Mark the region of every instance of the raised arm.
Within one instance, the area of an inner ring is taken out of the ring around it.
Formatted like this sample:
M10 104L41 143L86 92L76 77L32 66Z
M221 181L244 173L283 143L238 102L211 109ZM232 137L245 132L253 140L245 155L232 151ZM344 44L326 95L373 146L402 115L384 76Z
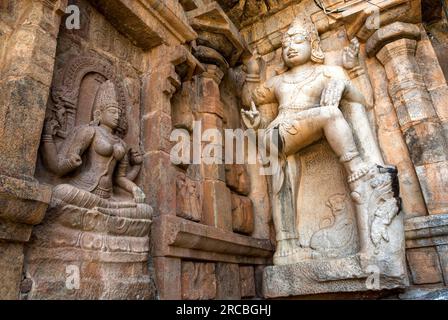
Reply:
M67 138L59 153L53 138L53 135L56 124L54 121L49 121L45 124L44 133L42 138L43 156L43 160L48 169L59 176L63 176L78 168L82 163L81 157L84 152L90 145L95 133L94 129L88 126L83 126L75 129L73 136Z
M271 104L276 104L277 100L275 94L274 85L276 77L270 79L264 83L261 83L259 62L256 56L246 64L247 75L245 85L244 83L242 98L243 105L246 109L241 110L243 120L247 127L255 129L262 128L264 127L273 120L273 112L269 112L272 108Z

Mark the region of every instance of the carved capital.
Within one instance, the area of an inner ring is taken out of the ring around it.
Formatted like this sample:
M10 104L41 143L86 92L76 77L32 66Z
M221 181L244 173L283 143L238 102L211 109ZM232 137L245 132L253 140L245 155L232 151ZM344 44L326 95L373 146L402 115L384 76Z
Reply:
M176 46L170 54L170 62L175 68L182 81L187 81L191 79L195 75L202 73L205 69L200 62L196 59L194 55L183 46Z
M148 75L149 89L154 94L158 91L163 93L170 99L181 85L183 81L188 81L195 75L202 73L205 69L202 65L184 46L180 45L172 48L168 48L167 52L160 53L160 58L154 62L154 71Z
M421 36L421 32L418 26L413 24L399 22L395 22L380 29L375 32L367 41L366 46L366 50L369 57L373 57L384 47L388 44L396 41L402 39L409 39L408 44L408 48L412 50L413 43L416 43L416 40L420 40Z
M187 13L191 25L198 34L197 44L203 46L211 48L220 54L223 58L230 66L234 66L242 57L250 56L250 52L247 44L236 27L223 10L216 2L211 2Z
M407 57L411 57L415 56L417 45L417 40L406 39L400 39L393 42L387 44L378 51L376 56L383 65L386 65L393 60L397 60L402 59Z
M229 67L229 65L225 58L217 51L214 49L210 47L202 46L196 46L194 49L194 53L195 57L199 59L201 62L209 64L218 65L221 70L226 71Z
M204 66L206 66L206 71L200 75L204 78L209 78L213 80L215 83L219 85L224 75L224 72L217 66L212 64L208 64Z
M39 184L37 181L30 177L16 178L3 175L0 175L0 201L2 208L0 215L0 239L6 239L21 242L25 242L29 240L31 234L32 226L39 224L43 220L47 208L51 198L51 187Z

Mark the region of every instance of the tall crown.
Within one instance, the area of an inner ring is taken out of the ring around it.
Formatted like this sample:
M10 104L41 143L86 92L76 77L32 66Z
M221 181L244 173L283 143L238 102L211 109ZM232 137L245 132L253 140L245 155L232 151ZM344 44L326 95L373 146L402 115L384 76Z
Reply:
M293 21L290 25L284 36L286 38L287 38L294 35L301 34L304 36L308 37L308 39L312 39L317 37L317 32L314 25L311 20L307 15L303 14L299 14Z
M286 33L287 35L301 34L307 35L311 32L309 24L305 16L299 15L294 19Z
M95 101L95 110L102 110L107 107L115 106L115 107L119 108L118 99L117 101L117 96L114 83L110 80L108 80L101 84L98 90Z
M309 16L305 13L299 14L290 25L288 30L284 33L283 41L287 40L292 36L300 34L307 38L312 44L312 48L311 59L315 62L320 63L324 63L325 56L320 46L320 41L318 32L314 24L311 20Z

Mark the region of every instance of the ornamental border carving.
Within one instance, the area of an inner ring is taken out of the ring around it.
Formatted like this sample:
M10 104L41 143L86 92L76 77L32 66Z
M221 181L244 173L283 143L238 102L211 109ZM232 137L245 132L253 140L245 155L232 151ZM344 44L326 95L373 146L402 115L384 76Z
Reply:
M95 73L105 78L105 80L110 80L114 82L116 89L118 102L123 116L121 117L118 129L120 135L123 136L127 133L127 119L126 114L128 103L126 96L126 91L115 67L105 59L87 55L82 55L69 60L67 64L59 74L58 81L53 85L52 92L52 102L53 100L52 110L54 118L59 122L61 128L56 134L64 139L70 131L75 127L75 122L81 84L85 76L91 73ZM66 123L61 123L62 119L55 114L61 110L65 111L66 115L65 119Z

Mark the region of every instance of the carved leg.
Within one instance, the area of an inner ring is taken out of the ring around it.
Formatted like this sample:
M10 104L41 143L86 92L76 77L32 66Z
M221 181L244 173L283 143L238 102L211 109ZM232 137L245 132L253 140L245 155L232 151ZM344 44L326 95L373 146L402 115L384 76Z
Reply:
M352 130L340 110L335 107L328 107L329 116L324 127L324 132L328 142L333 150L340 159L340 160L344 165L346 170L349 175L355 174L363 170L366 166L364 162L360 156L355 143Z
M279 192L274 194L273 199L273 212L274 224L276 232L277 247L274 257L274 263L278 265L283 264L291 263L290 257L300 250L301 247L297 230L297 212L296 207L298 184L299 180L296 163L296 159L294 155L287 157L284 169L285 179Z
M113 202L99 197L89 192L79 189L68 184L62 184L56 186L53 190L53 198L62 202L83 208L91 209L95 207L110 208L135 208L137 204L130 202Z

